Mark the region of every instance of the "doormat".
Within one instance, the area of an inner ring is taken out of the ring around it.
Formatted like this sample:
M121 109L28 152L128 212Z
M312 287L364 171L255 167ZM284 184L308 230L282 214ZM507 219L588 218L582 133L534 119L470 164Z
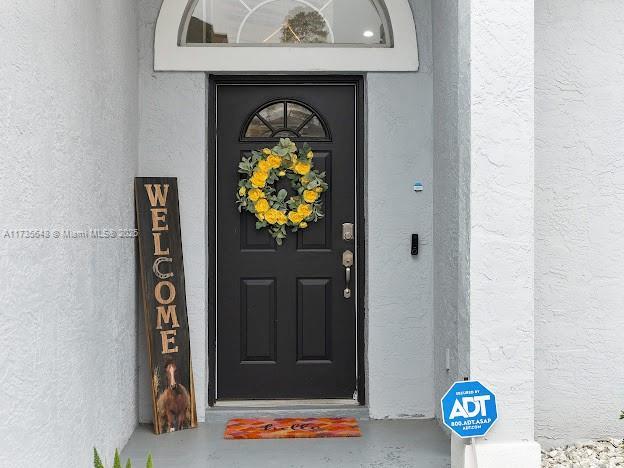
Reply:
M292 418L270 419L260 418L256 419L231 419L227 424L224 435L224 439L272 439L295 438L328 438L351 437L361 437L361 432L356 418Z

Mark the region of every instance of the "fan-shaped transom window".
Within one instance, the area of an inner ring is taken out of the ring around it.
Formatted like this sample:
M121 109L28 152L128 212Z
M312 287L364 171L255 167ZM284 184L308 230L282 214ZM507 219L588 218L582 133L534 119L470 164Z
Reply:
M418 71L418 50L414 18L409 0L163 0L156 25L154 47L154 71L193 71L238 73L258 72L263 73L313 72Z
M252 114L244 128L243 137L247 139L264 139L289 138L298 139L325 140L329 139L329 132L321 116L315 111L304 103L290 100L278 100L264 105Z
M368 47L392 47L392 34L383 3L376 0L191 0L181 32L180 42L184 45L217 44L252 45L283 45L287 46L308 45L356 45Z

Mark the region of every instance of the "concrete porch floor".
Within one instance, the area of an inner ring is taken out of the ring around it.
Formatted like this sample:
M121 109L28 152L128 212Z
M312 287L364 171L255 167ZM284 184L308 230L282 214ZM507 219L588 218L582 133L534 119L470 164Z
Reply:
M123 451L122 461L131 458L133 467L143 468L148 452L152 453L155 468L236 468L295 467L299 468L318 467L376 467L445 468L450 467L450 443L435 421L425 420L375 421L365 420L359 422L364 437L358 438L264 440L231 441L223 439L224 422L201 424L198 429L157 436L153 435L151 426L143 425L136 430Z

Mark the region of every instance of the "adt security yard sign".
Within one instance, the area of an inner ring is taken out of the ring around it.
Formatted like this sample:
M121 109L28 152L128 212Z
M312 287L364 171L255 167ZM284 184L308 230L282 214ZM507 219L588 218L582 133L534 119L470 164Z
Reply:
M441 400L443 419L444 424L462 438L483 437L497 420L496 396L479 382L475 381L457 382L452 386Z

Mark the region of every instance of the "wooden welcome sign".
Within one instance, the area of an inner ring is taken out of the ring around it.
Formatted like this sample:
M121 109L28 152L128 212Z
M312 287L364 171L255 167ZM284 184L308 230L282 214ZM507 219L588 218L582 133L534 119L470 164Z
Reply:
M158 434L196 427L197 423L186 301L177 180L176 178L135 178L136 215L139 238L140 276L146 326L152 390L154 431Z

